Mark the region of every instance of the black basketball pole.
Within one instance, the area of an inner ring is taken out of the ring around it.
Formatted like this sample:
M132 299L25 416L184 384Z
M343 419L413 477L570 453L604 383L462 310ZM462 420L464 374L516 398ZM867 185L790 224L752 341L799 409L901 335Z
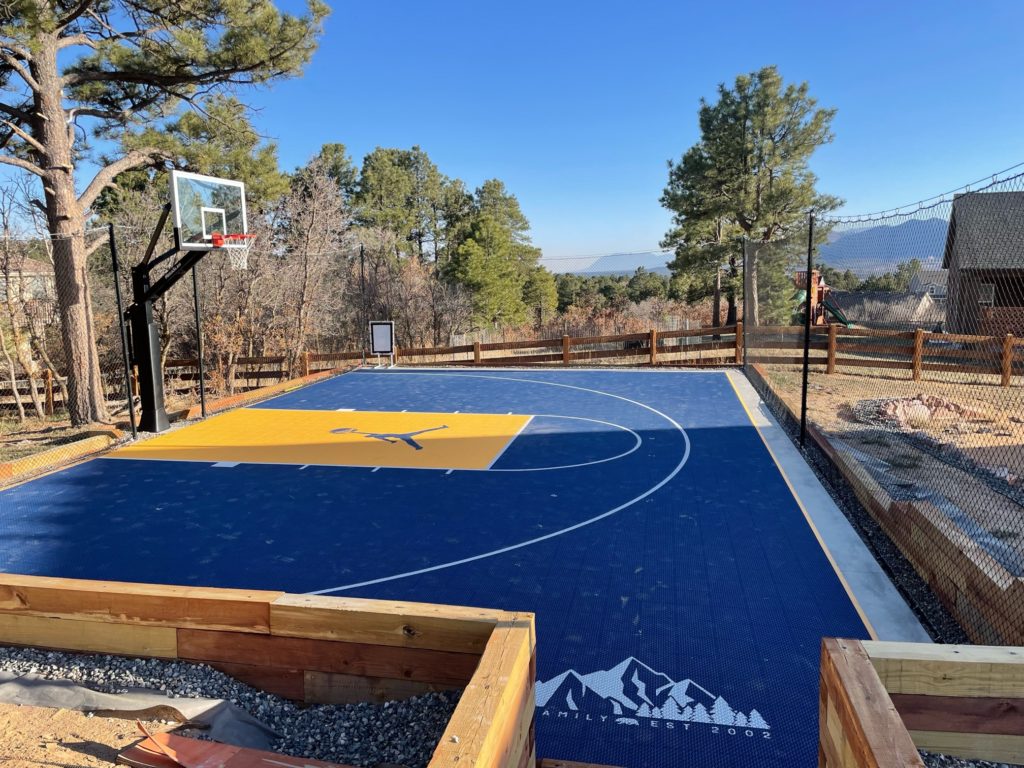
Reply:
M152 258L154 246L159 237L157 232L143 261L131 270L134 303L124 313L130 323L132 343L132 361L138 368L141 414L138 427L141 431L161 432L171 427L165 405L159 334L153 315L153 304L181 279L210 251L189 250L161 276L153 281L151 277L152 269L180 252L179 237L175 229L175 246L156 258ZM162 229L167 216L162 216L156 230Z
M132 435L133 439L137 438L137 433L133 395L131 384L131 368L125 321L123 311L119 272L119 265L113 224L109 222L108 227L109 248L111 255L117 311L121 341L125 383L125 388L127 407Z
M192 277L194 298L195 323L197 335L197 352L200 401L201 407L201 414L204 419L207 415L205 391L205 386L202 324L201 323L200 296L197 274L197 266L192 266Z
M807 410L809 366L810 337L812 322L812 309L811 305L812 287L814 229L815 214L811 211L808 215L808 238L805 309L805 327L803 353L800 442L801 447L805 446L807 427Z

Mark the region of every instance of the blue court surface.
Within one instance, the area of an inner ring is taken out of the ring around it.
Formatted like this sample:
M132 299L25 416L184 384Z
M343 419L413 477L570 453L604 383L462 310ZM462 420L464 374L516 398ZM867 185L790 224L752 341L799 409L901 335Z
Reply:
M867 637L869 632L726 375L719 372L392 369L355 371L229 414L239 427L226 442L224 415L170 434L175 440L141 459L130 452L96 459L0 493L0 570L24 574L267 589L447 603L534 611L538 625L537 755L633 767L816 765L819 648L822 636ZM274 446L275 425L295 423L307 431Z

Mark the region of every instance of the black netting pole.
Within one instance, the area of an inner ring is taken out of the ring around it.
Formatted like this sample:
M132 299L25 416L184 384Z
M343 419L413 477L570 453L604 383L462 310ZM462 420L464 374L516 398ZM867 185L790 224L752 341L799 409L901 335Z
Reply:
M200 296L197 274L197 266L192 266L192 277L194 296L195 323L197 336L197 368L199 383L199 387L201 410L201 415L204 419L207 415L205 391L202 327L201 323Z
M801 401L801 413L800 442L801 446L805 446L807 426L807 407L809 367L810 338L812 322L812 308L811 304L813 276L814 215L812 211L808 216L808 239L806 285L804 328L803 363Z
M749 298L747 284L747 265L746 242L746 238L741 238L740 243L740 252L742 268L742 288L741 293L743 304L741 317L744 329L743 344L743 369L747 370L748 348L748 335L752 326L748 314Z
M127 408L133 440L137 437L137 433L131 382L131 369L120 285L119 267L113 223L109 223L108 228L109 245L112 261L112 265L118 321L121 339Z

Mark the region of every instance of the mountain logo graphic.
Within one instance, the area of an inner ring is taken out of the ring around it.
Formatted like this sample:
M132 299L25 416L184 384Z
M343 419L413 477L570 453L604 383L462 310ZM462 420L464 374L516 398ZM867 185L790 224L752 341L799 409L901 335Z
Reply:
M619 723L638 724L641 718L689 723L700 723L768 731L770 726L755 708L746 713L735 709L722 697L714 694L689 679L678 682L631 657L611 669L584 674L570 670L536 686L537 707L612 717Z

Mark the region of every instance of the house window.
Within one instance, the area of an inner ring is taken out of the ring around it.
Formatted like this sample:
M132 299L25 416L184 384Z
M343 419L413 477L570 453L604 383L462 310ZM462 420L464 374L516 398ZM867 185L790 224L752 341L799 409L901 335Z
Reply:
M927 293L932 296L934 296L937 292L937 286L933 284L929 284L927 287Z
M983 306L993 307L994 305L995 284L990 283L981 283L979 287L979 296L978 303Z

